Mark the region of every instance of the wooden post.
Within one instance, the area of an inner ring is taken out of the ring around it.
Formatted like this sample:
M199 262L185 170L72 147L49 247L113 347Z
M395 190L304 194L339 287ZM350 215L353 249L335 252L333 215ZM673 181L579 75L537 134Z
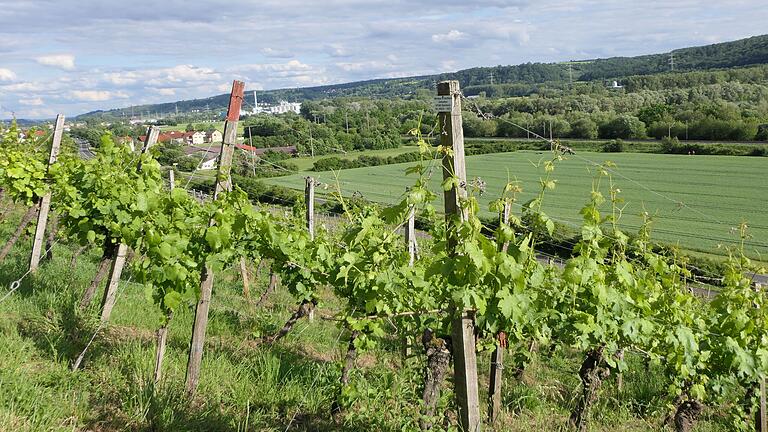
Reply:
M757 423L755 429L759 432L768 432L768 405L766 401L766 383L765 378L760 378L759 385L759 404L757 416ZM760 291L764 286L760 283L755 283L755 290Z
M101 321L104 322L108 321L110 317L116 301L118 287L122 271L126 262L126 257L128 249L126 244L120 243L117 247L117 251L113 261L108 282L102 299L101 308Z
M248 270L248 266L245 258L244 257L240 259L239 266L243 284L243 295L246 300L250 299L250 279Z
M173 168L169 171L169 188L171 191L175 189L175 172Z
M306 177L305 190L306 214L307 229L309 233L310 239L314 240L314 202L315 180L312 176ZM313 322L315 308L311 308L308 314L308 320Z
M489 422L491 424L495 422L501 409L502 389L504 362L504 354L507 347L507 339L504 331L500 331L498 335L498 345L492 354L491 363L489 389L489 404L488 408ZM502 224L508 224L511 210L511 202L505 202L502 212ZM501 252L507 252L509 242L504 242L500 247Z
M167 322L157 331L157 344L156 359L154 373L154 382L156 386L159 383L162 377L162 366L166 349L168 332L168 326L172 315L170 313L167 318Z
M409 266L413 266L415 262L416 254L415 222L415 208L412 204L409 209L408 218L407 223L405 229L405 241L408 249L409 255Z
M39 206L38 218L29 265L29 272L35 272L39 266L43 248L43 243L50 209L51 199L51 192L49 191L42 196ZM59 114L56 119L48 164L48 172L50 169L51 165L55 163L60 149L61 142L64 125L64 115Z
M306 183L305 186L306 217L307 227L310 237L310 239L314 239L314 199L315 181L313 177L309 176L305 178Z
M437 93L439 98L448 99L450 108L439 109L438 115L441 144L444 148L452 149L452 154L443 155L443 179L456 178L459 184L444 192L446 222L449 227L467 219L468 215L461 207L461 199L466 198L466 184L467 180L465 162L461 107L461 95L458 81L444 81L437 84ZM452 329L454 368L454 381L459 418L460 431L469 432L478 432L481 426L479 403L475 336L474 331L474 312L461 310L454 310ZM455 249L458 239L449 231L447 245L449 255L455 255Z
M102 299L101 308L101 322L104 323L108 321L115 304L117 296L117 290L124 266L125 266L128 246L122 243L116 246L116 251L112 265L108 282ZM149 126L141 152L143 156L158 140L160 129L154 126ZM137 171L141 171L141 159L137 166Z
M414 267L416 256L415 222L415 208L412 204L409 208L408 217L405 227L405 233L404 238L409 254L409 266ZM411 346L413 339L410 334L406 333L402 337L401 341L403 345L402 351L403 359L404 360L411 356L412 352Z
M168 333L169 329L168 328L172 317L172 313L168 313L166 320L157 332L157 337L156 358L154 372L154 384L158 385L162 377L162 368L167 342ZM174 172L173 169L169 172L169 188L171 192L175 189L175 183Z
M768 418L766 398L766 383L765 378L761 378L759 387L760 395L759 406L759 410L758 417L759 423L756 428L757 431L762 432L768 432Z
M206 266L201 277L200 295L195 312L195 317L190 345L185 384L187 395L192 396L196 390L199 380L207 322L214 277L213 271L210 266ZM216 200L222 191L228 191L232 189L232 184L230 176L234 147L237 142L237 129L245 84L240 81L234 81L232 88L218 163L217 180L213 199Z

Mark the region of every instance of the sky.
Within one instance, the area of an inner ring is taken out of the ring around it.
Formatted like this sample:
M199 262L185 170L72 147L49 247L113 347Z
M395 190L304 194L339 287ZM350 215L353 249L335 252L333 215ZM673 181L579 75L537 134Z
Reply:
M766 33L764 0L646 0L642 1L544 0L435 1L401 0L226 0L0 0L0 118L50 118L59 113L71 116L93 110L204 97L228 92L233 79L245 80L247 90L301 87L372 79L448 72L473 67L661 53L684 47L728 41Z

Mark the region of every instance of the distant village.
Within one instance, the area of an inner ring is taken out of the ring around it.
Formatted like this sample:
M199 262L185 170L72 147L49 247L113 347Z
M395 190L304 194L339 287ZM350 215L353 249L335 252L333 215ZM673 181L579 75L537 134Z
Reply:
M216 168L220 147L213 144L222 142L223 136L221 131L212 127L205 131L165 131L160 133L157 142L161 144L171 144L184 145L184 154L201 160L196 170L211 170ZM302 102L289 102L282 100L276 104L260 103L254 93L253 108L249 111L243 110L244 115L256 115L261 114L278 115L288 113L300 113ZM260 156L268 152L284 153L293 155L297 153L297 146L290 146L263 148L258 148L239 142L236 147L255 156ZM48 124L40 128L19 129L19 142L43 139L52 132L52 125ZM145 134L136 137L124 136L115 137L115 142L130 146L132 150L139 148L146 138ZM150 125L160 123L158 118L134 118L128 121L132 125ZM66 122L64 132L70 132L72 128L87 127L85 122ZM112 125L105 122L100 125L107 127ZM217 123L214 121L205 121L200 123ZM0 133L4 125L0 124Z

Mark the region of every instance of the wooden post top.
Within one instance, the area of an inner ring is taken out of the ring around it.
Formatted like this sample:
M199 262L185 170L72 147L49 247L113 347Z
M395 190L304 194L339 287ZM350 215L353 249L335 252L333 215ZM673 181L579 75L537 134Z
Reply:
M227 115L226 120L231 121L238 121L239 119L244 93L245 83L241 81L234 80L231 92Z

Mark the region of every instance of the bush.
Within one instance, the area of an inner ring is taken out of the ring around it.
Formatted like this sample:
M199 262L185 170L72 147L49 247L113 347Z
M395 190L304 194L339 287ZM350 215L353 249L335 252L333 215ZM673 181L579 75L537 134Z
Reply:
M256 202L268 203L288 206L292 206L303 200L303 195L297 191L286 187L265 184L255 179L236 175L232 176L233 183L242 189L248 196L251 201Z
M668 138L670 137L664 137L661 142L662 148L662 153L672 154L676 154L682 152L682 147L681 149L680 143L677 137Z
M620 139L614 139L604 144L603 149L604 152L608 152L612 153L617 152L623 152L624 150L624 144L622 140Z
M637 139L638 138L646 138L645 124L636 117L629 115L621 115L600 126L600 136L603 138Z

